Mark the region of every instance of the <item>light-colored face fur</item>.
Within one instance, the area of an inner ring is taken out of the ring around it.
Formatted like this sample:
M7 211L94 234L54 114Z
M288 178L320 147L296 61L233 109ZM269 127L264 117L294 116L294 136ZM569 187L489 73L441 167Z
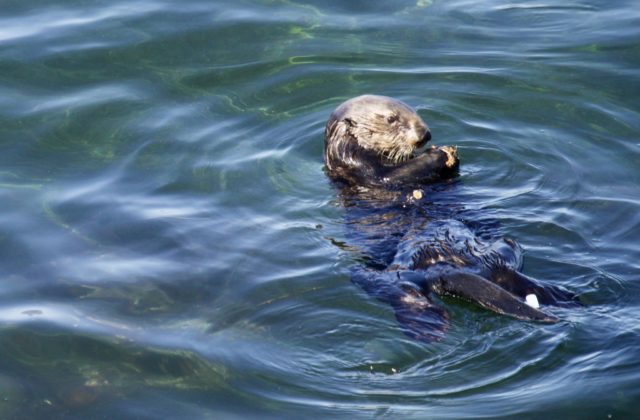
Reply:
M428 127L416 112L407 105L400 101L388 97L372 95L365 95L348 100L337 108L332 115L333 124L343 124L343 127L333 127L334 134L348 134L355 138L360 146L366 149L374 151L392 163L402 162L410 158L416 148L421 146L430 138L425 136L429 131Z

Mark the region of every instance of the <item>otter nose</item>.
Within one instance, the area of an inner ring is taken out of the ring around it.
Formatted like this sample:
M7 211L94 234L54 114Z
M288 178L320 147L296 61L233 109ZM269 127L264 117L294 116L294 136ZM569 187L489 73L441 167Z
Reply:
M430 129L426 129L424 134L423 136L416 145L417 148L419 148L426 144L430 139L431 141L431 132L428 130Z

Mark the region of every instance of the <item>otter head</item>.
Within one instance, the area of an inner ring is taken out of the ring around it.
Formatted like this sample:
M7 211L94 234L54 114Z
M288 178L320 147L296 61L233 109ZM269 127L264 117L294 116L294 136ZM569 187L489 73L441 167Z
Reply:
M430 140L431 134L427 125L414 110L402 102L388 97L372 95L364 95L349 100L340 105L331 115L325 130L325 163L330 171L341 165L357 165L357 159L354 155L354 151L360 148L379 156L381 163L388 164L396 164L411 158L415 149L420 147Z

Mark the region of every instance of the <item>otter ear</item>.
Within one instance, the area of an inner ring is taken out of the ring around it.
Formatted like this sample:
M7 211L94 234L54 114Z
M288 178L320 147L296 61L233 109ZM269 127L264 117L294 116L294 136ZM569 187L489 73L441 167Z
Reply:
M353 127L351 126L355 126L355 122L352 119L348 118L344 118L343 120L347 125Z
M342 120L335 120L325 127L325 148L324 153L325 163L330 171L338 167L347 160L346 154L345 154L348 149L348 141L351 137L348 132L349 130L349 125Z
M345 136L347 132L348 124L343 121L345 120L335 120L329 124L325 129L325 139L327 143L335 144L340 137Z

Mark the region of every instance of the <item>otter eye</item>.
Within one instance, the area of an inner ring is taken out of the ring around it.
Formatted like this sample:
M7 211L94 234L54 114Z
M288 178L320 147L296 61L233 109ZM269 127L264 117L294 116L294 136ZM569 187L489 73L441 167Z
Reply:
M387 122L390 124L392 124L398 120L398 117L394 115L387 117Z

